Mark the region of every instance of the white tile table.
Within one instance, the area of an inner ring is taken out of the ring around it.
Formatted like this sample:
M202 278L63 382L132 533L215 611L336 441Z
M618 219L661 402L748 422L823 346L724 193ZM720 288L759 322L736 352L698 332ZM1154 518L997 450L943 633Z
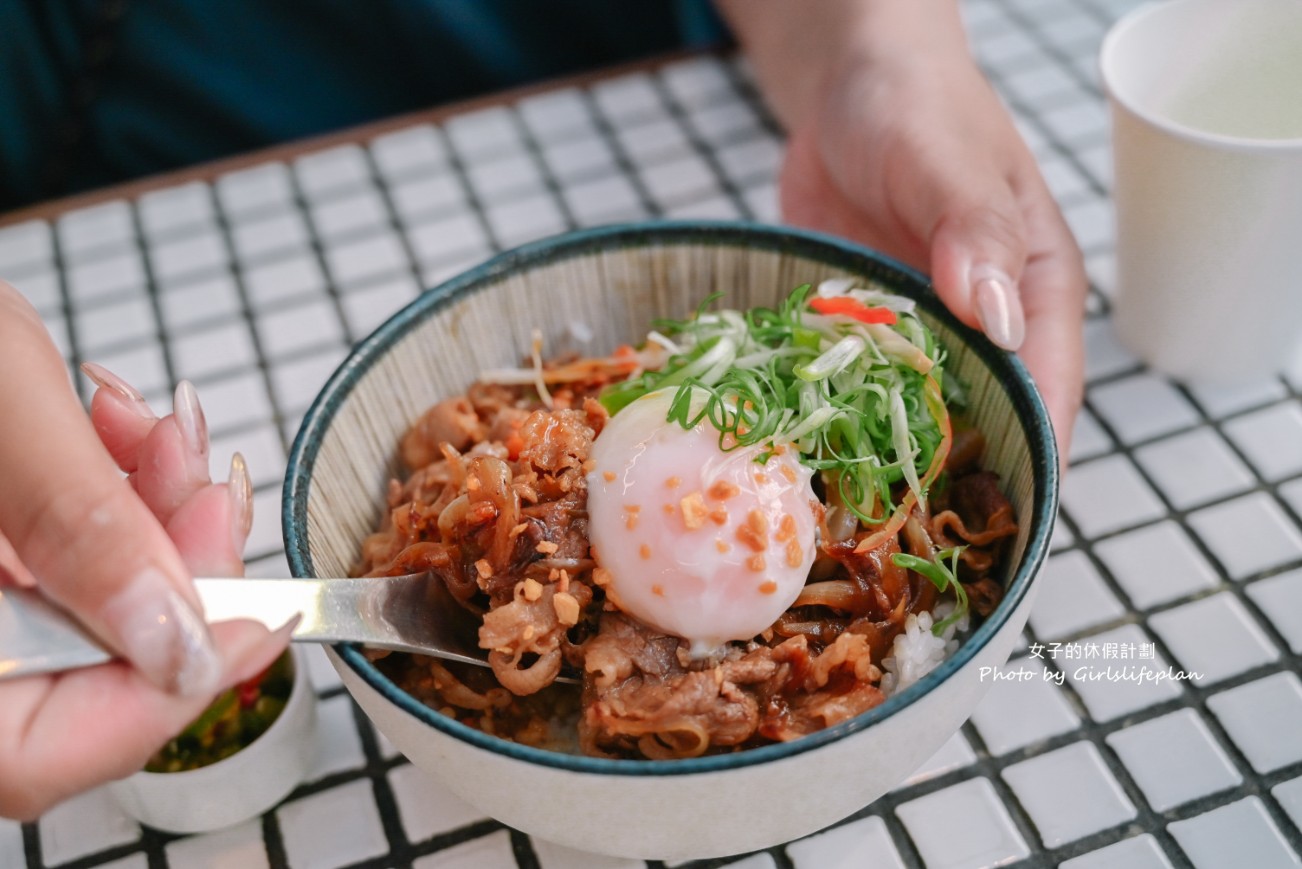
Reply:
M1297 866L1302 844L1302 400L1302 358L1283 375L1234 390L1183 385L1146 370L1116 341L1109 318L1113 260L1107 120L1094 62L1102 32L1138 0L964 0L975 54L1010 107L1083 248L1092 284L1086 328L1087 390L1039 606L1005 674L973 717L928 764L881 800L827 831L755 855L674 864L699 869L837 869L841 867L1156 867ZM0 274L29 295L71 367L91 358L121 373L164 407L176 378L192 377L207 407L218 472L238 449L254 464L256 520L249 550L251 575L284 573L278 514L284 458L302 412L349 347L424 287L509 246L560 230L622 220L704 215L775 221L782 139L759 103L745 62L707 55L682 58L408 119L11 216L0 216ZM411 766L366 722L319 653L310 672L322 702L321 756L311 778L262 819L202 837L168 836L127 821L99 790L77 798L29 825L0 821L0 869L56 867L414 867L418 869L631 869L645 864L570 851L502 827ZM1203 671L1200 682L1139 681L1106 673L1161 673L1169 669Z

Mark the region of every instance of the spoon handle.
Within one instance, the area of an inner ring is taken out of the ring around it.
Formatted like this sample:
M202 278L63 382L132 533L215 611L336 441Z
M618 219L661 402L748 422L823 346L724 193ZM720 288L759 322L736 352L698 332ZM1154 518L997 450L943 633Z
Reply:
M303 616L292 637L297 641L331 641L343 636L365 640L355 607L350 606L350 595L333 594L327 606L320 591L323 580L259 579L198 579L194 580L209 623L234 619L251 619L275 630L297 615ZM101 664L118 657L78 623L76 619L34 590L11 587L0 589L0 679L62 671Z
M90 666L111 660L115 656L67 614L34 591L21 588L9 587L0 590L0 680Z
M229 579L201 578L194 580L208 623L239 619L256 621L273 630L298 617L291 641L325 643L352 642L382 649L423 654L488 668L487 652L478 646L478 620L456 603L440 579L424 573L370 578ZM102 664L118 657L79 624L76 619L32 589L0 588L0 680ZM577 682L574 674L561 674L556 681Z

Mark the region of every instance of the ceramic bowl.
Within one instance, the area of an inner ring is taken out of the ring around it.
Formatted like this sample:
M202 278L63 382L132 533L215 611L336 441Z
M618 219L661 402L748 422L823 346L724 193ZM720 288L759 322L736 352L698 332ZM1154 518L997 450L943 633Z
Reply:
M397 473L396 446L407 425L436 400L459 393L483 369L513 365L530 353L532 329L540 329L549 354L592 336L584 350L598 354L643 338L653 318L688 314L711 292L722 291L729 307L772 305L801 283L848 275L917 299L926 320L949 348L947 370L968 384L970 417L988 436L984 466L999 473L1021 528L1012 549L1003 602L940 667L884 703L851 720L796 741L731 754L670 761L610 760L548 752L491 737L423 706L378 671L355 646L337 646L331 656L349 692L396 748L474 806L514 828L575 848L629 857L675 860L741 853L806 835L851 814L898 784L932 755L971 713L989 686L980 669L1004 664L1028 616L1034 575L1047 553L1057 497L1058 456L1045 410L1022 364L955 320L933 296L922 275L866 249L824 236L785 229L733 223L659 223L588 230L549 239L508 252L425 293L356 347L309 409L290 455L283 520L288 558L296 576L346 575L382 512L387 480Z
M310 772L316 749L316 696L309 678L307 661L300 648L292 647L294 677L288 701L278 717L262 735L235 754L208 766L181 772L158 773L142 771L108 785L110 795L123 811L143 824L171 833L200 833L227 827L259 816L283 800Z

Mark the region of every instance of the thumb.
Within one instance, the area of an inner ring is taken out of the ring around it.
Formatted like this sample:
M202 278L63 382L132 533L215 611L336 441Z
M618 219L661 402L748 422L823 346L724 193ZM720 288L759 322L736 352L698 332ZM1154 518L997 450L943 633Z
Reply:
M4 479L4 497L0 499L0 529L43 593L75 615L91 631L129 661L154 685L176 694L209 695L218 688L223 669L182 560L157 520L137 497L102 445L68 382L67 369L32 309L10 288L0 282L0 368L8 372L0 382L0 479Z
M1025 318L1018 285L1028 256L1024 225L1010 193L1006 196L993 198L981 204L956 207L944 214L936 225L931 238L931 271L937 293L955 315L968 324L980 328L993 343L1009 351L1018 351L1026 337Z

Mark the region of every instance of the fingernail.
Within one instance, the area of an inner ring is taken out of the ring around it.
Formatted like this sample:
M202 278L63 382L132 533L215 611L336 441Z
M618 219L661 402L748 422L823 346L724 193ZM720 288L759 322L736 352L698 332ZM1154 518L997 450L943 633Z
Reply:
M230 684L237 684L255 676L267 667L278 657L277 652L284 650L291 639L294 631L302 620L302 614L294 616L283 626L267 634L251 646L241 651L227 667L228 676L226 681Z
M1025 335L1025 323L1021 303L1010 277L1002 271L989 266L980 266L973 269L971 273L974 306L983 330L993 343L1006 350L1015 351L1022 345Z
M136 414L147 419L157 419L149 407L143 395L136 389L117 375L100 365L92 362L84 362L80 367L82 372L99 387L107 390L121 399L121 403Z
M243 553L246 542L251 529L253 514L253 493L251 479L244 459L238 451L232 456L228 487L228 495L232 504L231 525L233 543L237 553Z
M174 415L185 445L192 455L203 458L208 454L208 434L206 422L197 394L192 384L187 380L183 380L178 383L175 393L173 407Z
M219 688L223 667L204 620L176 590L160 570L150 567L143 571L105 605L101 615L119 650L152 684L167 692L183 696L213 695Z

